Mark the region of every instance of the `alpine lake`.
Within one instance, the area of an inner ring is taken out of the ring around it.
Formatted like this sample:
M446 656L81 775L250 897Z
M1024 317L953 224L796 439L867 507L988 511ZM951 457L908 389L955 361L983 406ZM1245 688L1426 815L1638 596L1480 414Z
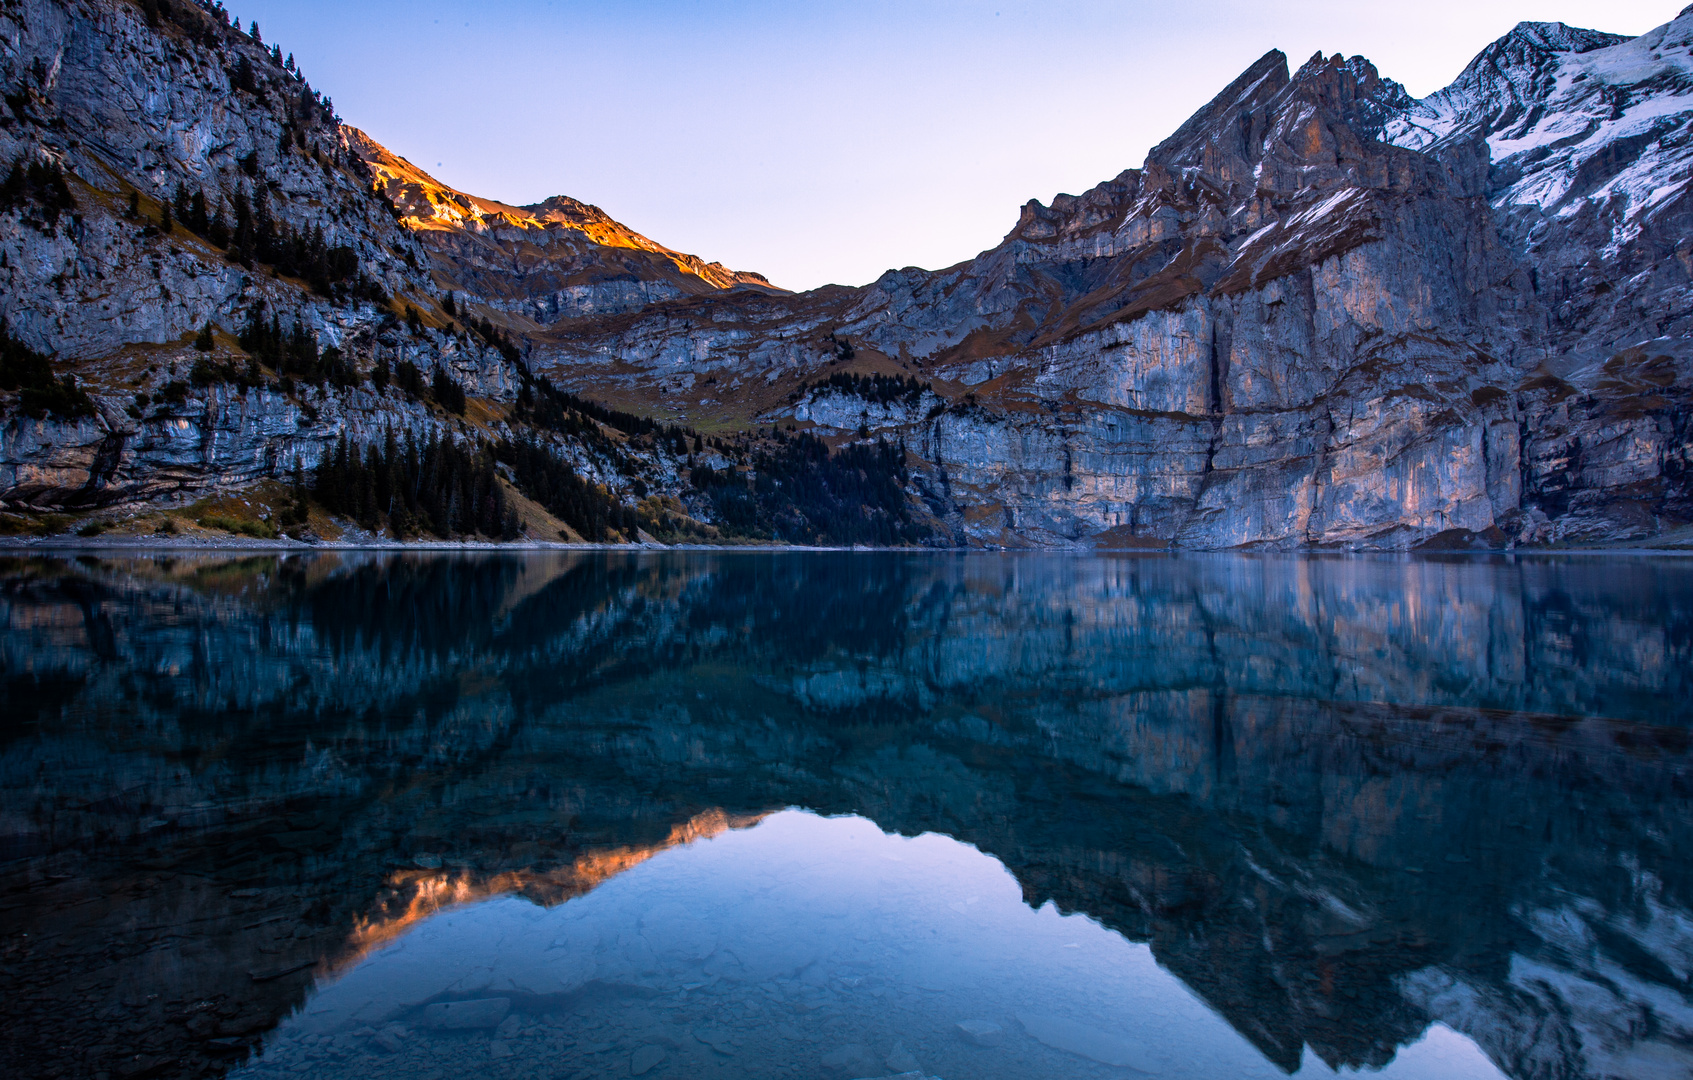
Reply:
M810 552L152 553L105 550L8 555L0 575L0 1074L19 1077L418 1080L1005 1078L1687 1078L1693 1066L1693 558L1576 554L1401 557Z

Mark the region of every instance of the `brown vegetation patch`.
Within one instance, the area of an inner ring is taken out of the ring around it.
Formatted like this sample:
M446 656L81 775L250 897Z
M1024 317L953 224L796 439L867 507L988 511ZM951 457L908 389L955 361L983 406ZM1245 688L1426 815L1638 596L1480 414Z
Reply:
M1572 384L1561 378L1550 373L1542 372L1526 380L1517 387L1518 392L1525 393L1544 391L1548 393L1548 403L1557 404L1576 394L1577 390Z
M1436 534L1414 546L1413 550L1430 552L1441 551L1503 550L1510 540L1495 524L1485 530L1478 532L1465 529L1449 529Z
M1154 536L1135 534L1135 526L1124 525L1115 527L1095 535L1092 539L1092 547L1098 551L1132 551L1165 550L1171 548L1171 539Z

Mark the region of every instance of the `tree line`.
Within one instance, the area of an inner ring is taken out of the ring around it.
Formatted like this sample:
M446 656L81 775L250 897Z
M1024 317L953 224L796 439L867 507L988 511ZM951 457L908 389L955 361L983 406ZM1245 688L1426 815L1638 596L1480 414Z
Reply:
M237 338L243 350L290 382L279 388L285 392L291 389L291 380L296 380L320 386L326 383L342 388L351 388L365 381L352 362L335 346L320 350L316 335L296 321L290 330L284 332L278 315L272 314L267 321L262 301L250 310L248 323ZM209 339L209 327L201 333Z
M786 435L776 428L771 445L760 448L753 457L754 480L732 469L716 470L700 464L691 471L691 485L710 503L721 528L732 535L810 544L897 546L921 541L928 533L912 519L904 488L909 479L903 446L880 438L875 443L854 443L833 454L822 440L810 434Z
M304 280L320 295L339 300L354 298L385 305L388 295L373 279L362 273L356 251L348 245L329 246L320 225L301 230L272 217L263 185L255 184L252 197L239 189L230 196L227 209L221 197L214 207L201 189L191 190L179 183L173 198L162 205L160 231L168 235L177 222L215 247L224 249L228 260L251 269L255 261L273 266L279 274ZM128 217L139 217L139 198L132 193Z
M0 182L0 213L22 206L34 205L40 210L44 221L49 228L56 227L62 213L76 208L76 202L69 188L61 165L57 162L37 159L14 164L4 182Z
M361 373L355 363L338 346L321 347L317 335L297 321L285 331L278 313L267 314L262 301L249 310L247 323L238 335L238 343L250 358L245 366L204 358L195 363L190 380L197 386L227 383L246 388L266 385L260 364L277 373L277 391L291 394L297 382L321 387L325 384L346 390L369 382L379 393L391 385L417 400L432 400L450 413L464 415L469 400L465 389L444 369L438 368L428 380L414 363L403 360L391 365L386 358L379 360L367 377ZM212 326L208 321L195 338L195 347L209 353L215 346Z
M34 419L43 419L50 415L67 420L95 416L95 407L88 394L80 388L74 375L55 376L50 359L14 337L5 318L0 316L0 389L19 393L18 409L24 415Z
M206 6L191 0L136 0L150 28L161 29L168 23L196 44L210 48L220 48L244 34L238 20L233 18L220 0ZM309 101L311 115L321 117L323 124L336 123L333 101L308 87L303 73L290 53L285 57L279 45L273 44L266 48L257 21L252 21L245 33L250 42L264 50L271 64L283 72L285 77L299 84L302 103ZM226 71L232 89L263 98L264 91L250 58L242 55Z
M515 416L527 423L567 435L598 434L597 429L583 421L585 417L632 436L649 435L669 446L679 455L687 454L690 436L697 440L691 429L675 425L669 425L650 417L617 410L557 388L544 376L537 376L520 367L522 380L519 390Z
M499 352L507 362L515 366L519 364L522 355L521 351L514 341L485 317L476 318L462 311L455 295L449 292L441 301L443 311L450 317L463 316L466 326ZM421 325L413 326L414 332L421 330Z
M360 448L342 436L333 451L325 456L313 475L311 492L330 512L344 516L373 532L385 528L393 536L401 539L426 533L443 539L474 536L510 541L521 535L521 525L498 480L492 449L486 444L468 445L434 434L421 444L409 431L402 442L391 430L380 446L373 444Z
M531 437L520 437L515 440L502 440L495 449L495 458L510 465L517 486L526 495L589 541L602 542L612 538L610 534L615 530L625 542L634 540L639 524L638 513L601 487L586 480L566 461L546 445Z
M498 464L509 467L516 488L589 541L632 540L640 524L636 511L581 475L552 448L532 438L468 444L434 434L420 444L410 432L402 438L389 431L382 443L359 447L343 436L312 475L309 491L329 512L351 519L372 532L382 529L399 538L426 533L443 539L476 535L503 540L517 539L523 529L498 480ZM293 521L305 521L303 499ZM305 492L304 480L296 480L302 498Z
M804 382L795 396L809 390L831 390L863 399L868 402L886 404L902 401L909 405L915 405L925 392L931 390L931 385L908 376L875 374L866 375L838 372L823 380Z

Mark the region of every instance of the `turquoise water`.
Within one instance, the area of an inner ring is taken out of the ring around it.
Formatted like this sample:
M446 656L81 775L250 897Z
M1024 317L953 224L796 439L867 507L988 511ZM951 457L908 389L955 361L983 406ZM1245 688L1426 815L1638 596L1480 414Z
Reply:
M886 1077L1168 1076L1685 1077L1693 1066L1689 733L1693 702L1693 559L1424 559L574 552L566 555L18 559L5 563L0 821L7 1066L20 1075Z

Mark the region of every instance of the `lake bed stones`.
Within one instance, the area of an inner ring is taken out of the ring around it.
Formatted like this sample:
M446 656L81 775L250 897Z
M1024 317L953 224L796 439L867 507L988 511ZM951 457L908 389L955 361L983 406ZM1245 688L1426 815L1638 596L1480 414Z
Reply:
M511 1010L511 999L503 997L441 1002L426 1006L423 1014L425 1026L438 1030L469 1030L498 1028Z
M955 1024L955 1030L963 1040L976 1046L995 1047L1002 1045L1004 1038L1004 1029L1000 1024L978 1019L966 1019Z

